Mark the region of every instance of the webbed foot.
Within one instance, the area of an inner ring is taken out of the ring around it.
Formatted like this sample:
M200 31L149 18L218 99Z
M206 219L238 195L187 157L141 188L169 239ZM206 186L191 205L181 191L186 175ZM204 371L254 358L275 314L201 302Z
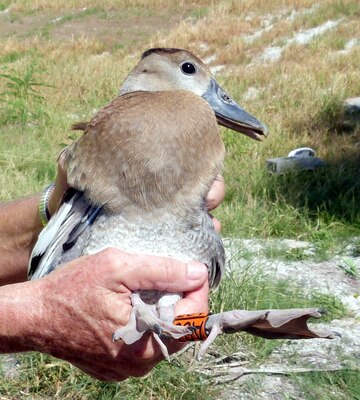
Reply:
M192 333L196 328L189 326L179 326L160 318L154 305L145 304L145 303L136 298L135 304L132 308L129 321L126 326L119 328L114 332L112 337L113 341L123 340L127 345L131 345L140 339L147 332L151 332L159 345L163 354L166 359L169 359L168 351L162 340L164 338L168 338L179 339L184 336Z
M339 335L335 332L329 331L316 331L312 330L307 326L307 322L310 317L320 318L323 312L321 309L311 308L307 309L264 310L256 311L236 310L210 315L206 323L206 329L208 336L202 345L196 359L201 359L210 345L220 333L232 333L242 331L258 336L270 339L298 339L321 338L327 338L331 339Z

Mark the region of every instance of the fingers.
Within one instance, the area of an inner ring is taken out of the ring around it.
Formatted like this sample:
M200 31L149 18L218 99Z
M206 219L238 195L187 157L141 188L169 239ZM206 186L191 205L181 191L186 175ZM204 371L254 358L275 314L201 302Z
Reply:
M222 175L218 174L213 184L210 189L206 199L206 206L209 211L214 209L223 201L225 194L225 184ZM221 224L219 220L210 214L214 227L215 231L219 233L221 232Z
M208 312L208 301L209 287L207 279L206 281L201 287L196 290L184 293L184 298L179 301L176 305L175 311L175 315L188 314L197 313ZM166 342L170 355L180 350L185 344L175 340L168 340Z
M117 277L117 282L132 291L140 290L151 290L175 292L180 292L191 291L203 285L207 279L208 273L205 265L195 261L186 263L170 258L145 255L138 255L126 253L115 249L107 249L97 254L101 258L101 262L116 263Z
M223 200L225 195L225 186L224 179L222 175L218 174L215 180L208 193L206 200L206 205L208 209L208 210L212 210L216 208Z
M209 287L207 279L202 286L195 290L184 293L184 297L176 304L175 315L179 315L189 313L189 312L193 313L208 312L209 308L208 305Z
M212 220L212 222L214 226L215 231L218 233L222 232L221 231L221 224L219 220L210 214L210 216Z
M143 290L152 290L178 292L190 291L196 288L206 280L207 276L207 269L202 263L194 262L188 264L174 260L165 258L159 259L155 257L147 257L146 262L140 259L139 264L128 272L127 276L123 276L123 280L131 290L137 290L141 288Z

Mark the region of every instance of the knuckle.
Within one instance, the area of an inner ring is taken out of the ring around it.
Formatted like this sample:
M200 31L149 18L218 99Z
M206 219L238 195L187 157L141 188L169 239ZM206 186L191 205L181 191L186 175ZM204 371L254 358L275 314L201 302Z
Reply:
M164 265L165 272L164 274L166 281L167 285L175 281L177 278L179 274L182 270L182 263L178 261L173 259L169 259Z
M98 253L98 255L102 261L100 262L109 266L113 266L117 267L119 262L120 258L124 256L124 253L117 249L113 248L107 248Z
M224 178L222 174L218 173L215 179L215 180L219 182L224 183Z

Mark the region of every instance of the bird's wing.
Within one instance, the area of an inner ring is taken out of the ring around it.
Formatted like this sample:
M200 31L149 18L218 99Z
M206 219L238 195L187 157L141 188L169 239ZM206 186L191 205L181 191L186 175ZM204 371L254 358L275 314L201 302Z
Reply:
M80 245L74 246L80 237L84 237L95 220L102 207L91 205L82 192L77 191L70 188L64 197L63 203L57 212L51 219L48 224L42 231L39 236L38 240L32 251L28 268L28 279L38 279L50 273L59 265L81 255L82 248Z
M187 239L185 247L193 259L195 259L207 265L209 274L209 285L215 290L218 286L224 273L225 267L225 254L223 244L219 234L215 231L211 216L207 212L204 207L204 211L200 214L199 225L195 228L187 232Z

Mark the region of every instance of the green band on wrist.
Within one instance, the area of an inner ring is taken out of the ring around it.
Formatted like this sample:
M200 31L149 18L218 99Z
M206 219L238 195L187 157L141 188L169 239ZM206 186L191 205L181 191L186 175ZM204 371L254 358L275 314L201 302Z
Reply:
M50 196L55 188L55 184L53 183L44 189L44 190L40 198L38 209L41 222L44 227L45 227L50 219L51 216L48 208L48 204Z

